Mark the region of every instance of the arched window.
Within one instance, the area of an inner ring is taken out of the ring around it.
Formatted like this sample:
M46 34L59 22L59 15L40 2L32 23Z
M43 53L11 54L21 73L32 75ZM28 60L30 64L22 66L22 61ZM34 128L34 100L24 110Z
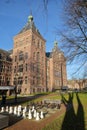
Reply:
M37 52L37 61L40 61L40 52Z

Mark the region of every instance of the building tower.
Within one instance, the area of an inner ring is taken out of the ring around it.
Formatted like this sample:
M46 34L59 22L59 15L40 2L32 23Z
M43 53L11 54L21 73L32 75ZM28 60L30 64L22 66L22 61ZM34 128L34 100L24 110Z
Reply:
M27 23L24 27L14 38L13 58L12 75L12 82L17 85L17 90L19 93L26 94L37 92L42 92L46 91L46 72L45 49L45 40L41 35L37 28L36 28L33 20L33 16L31 14L28 18L28 22Z
M53 47L52 52L46 53L47 58L45 59L47 59L46 62L47 60L46 65L47 74L46 78L47 76L47 80L46 84L49 91L55 90L57 89L61 89L62 86L66 86L67 82L66 66L66 60L64 56L64 53L63 52L59 50L58 46L58 42L56 41L54 41L54 49Z

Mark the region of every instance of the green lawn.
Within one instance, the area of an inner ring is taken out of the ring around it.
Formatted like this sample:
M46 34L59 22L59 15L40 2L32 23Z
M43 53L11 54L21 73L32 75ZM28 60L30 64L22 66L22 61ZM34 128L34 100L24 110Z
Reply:
M68 110L56 119L50 124L49 124L44 128L41 130L87 130L87 93L73 93L65 94L67 93L62 94L58 94L58 92L53 92L55 93L44 93L40 94L40 96L39 97L32 100L33 101L29 101L25 103L24 104L24 105L29 103L30 102L37 102L41 101L45 99L51 99L53 100L58 99L62 99L63 103L66 105ZM13 97L8 97L11 98ZM38 93L37 95L39 95ZM72 105L69 105L70 104Z
M42 94L42 96L36 99L32 100L32 102L37 102L38 100L38 102L43 100L46 99L51 99L53 100L58 99L62 99L63 102L68 106L69 106L68 108L70 108L70 109L68 110L56 119L50 124L48 125L44 128L42 129L45 130L87 130L87 93L72 93L74 94L70 93L68 94L66 93L62 94L58 94L57 92L53 93ZM70 106L69 104L71 104L72 108L71 106L71 109Z
M44 128L42 129L45 130L87 130L87 93L81 93L77 94L76 93L72 94L68 94L68 98L66 94L61 96L64 103L66 104L70 104L72 105L71 109L67 110L63 115L59 117L50 124L48 125ZM68 109L70 107L69 105Z

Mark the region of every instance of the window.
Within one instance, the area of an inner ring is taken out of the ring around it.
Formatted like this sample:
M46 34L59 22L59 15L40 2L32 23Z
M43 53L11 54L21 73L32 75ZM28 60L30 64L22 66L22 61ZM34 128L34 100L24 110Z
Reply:
M37 60L39 63L40 59L40 54L41 53L37 52Z
M14 74L16 71L16 65L14 68Z
M35 84L35 75L33 78L33 84Z
M23 60L23 54L22 50L19 54L19 61L22 60Z
M40 49L42 46L42 42L40 40Z
M19 66L19 72L23 72L23 64L22 64L20 65Z
M40 82L40 76L38 74L37 80L37 84L40 85L41 80Z
M43 44L41 47L42 50L44 50Z
M15 63L17 60L17 56L15 56Z
M38 39L37 47L39 48L40 46L39 41Z
M16 85L17 85L17 80L14 76L14 79L13 84Z
M7 72L9 72L9 66L7 66Z
M25 68L27 72L27 67L28 67L26 63Z
M20 84L20 86L23 82L23 77L19 77L18 80L18 84Z
M33 54L33 60L35 60L35 51Z
M27 76L25 76L25 84L27 84Z
M37 71L40 76L41 73L41 66L39 62L37 65Z
M25 59L28 59L28 52L26 52L25 55Z
M2 72L2 68L0 68L0 72Z
M44 66L44 57L42 57L42 63Z
M12 70L11 65L9 68L11 72Z

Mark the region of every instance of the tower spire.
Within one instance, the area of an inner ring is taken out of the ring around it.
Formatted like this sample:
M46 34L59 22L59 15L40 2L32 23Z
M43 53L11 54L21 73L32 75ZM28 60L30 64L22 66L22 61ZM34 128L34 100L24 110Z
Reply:
M58 41L56 39L54 42L54 47L57 47L58 45Z
M28 17L28 22L32 22L33 20L32 11L31 11L29 16Z

